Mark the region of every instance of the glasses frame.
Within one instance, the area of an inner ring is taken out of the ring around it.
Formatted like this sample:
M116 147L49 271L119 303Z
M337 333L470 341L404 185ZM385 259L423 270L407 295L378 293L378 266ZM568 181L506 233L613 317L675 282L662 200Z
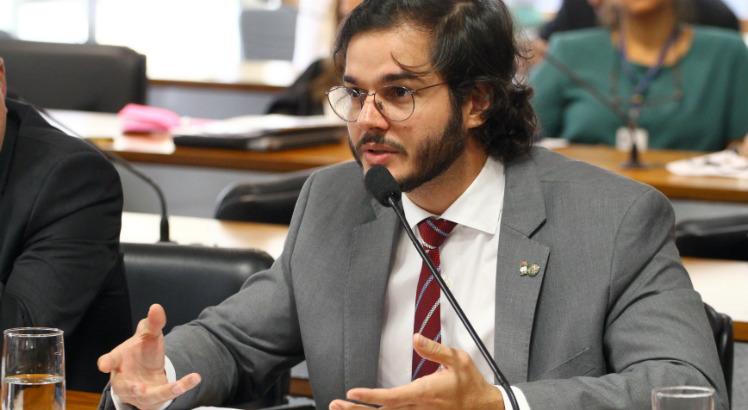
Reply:
M395 87L404 89L411 98L412 107L410 112L404 119L392 119L385 113L381 102L377 100L377 91L367 92L368 93L361 92L358 97L361 107L358 112L355 119L350 120L346 118L339 113L336 110L330 94L339 89L353 89L344 85L340 85L332 87L327 91L325 92L329 106L337 116L346 122L350 123L357 122L361 112L363 109L369 96L373 97L374 106L381 115L389 121L398 122L405 121L412 117L416 107L415 100L415 95L421 91L438 86L447 84L447 82L440 82L415 89L411 89L407 87L394 85L382 87L383 88L393 88Z

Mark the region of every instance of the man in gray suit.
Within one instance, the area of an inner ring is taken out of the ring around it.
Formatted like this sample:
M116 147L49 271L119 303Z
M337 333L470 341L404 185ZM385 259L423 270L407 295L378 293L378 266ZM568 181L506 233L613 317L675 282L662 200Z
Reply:
M161 336L166 313L154 305L133 337L99 360L100 370L111 373L111 386L119 401L152 410L173 399L171 409L226 403L239 393L260 391L291 366L306 358L318 408L367 409L344 398L378 404L387 408L460 409L509 409L503 389L496 388L490 371L433 284L392 212L367 195L361 175L377 164L387 167L405 193L402 205L409 224L417 229L422 242L512 385L521 409L646 409L653 386L697 385L714 387L718 408L727 408L724 381L700 297L691 286L672 241L673 213L666 199L653 189L544 150L530 148L534 121L527 88L513 82L517 52L511 19L505 5L493 0L369 0L356 9L342 27L335 54L345 85L329 90L330 107L349 124L350 143L357 161L325 169L311 176L300 195L283 253L270 270L254 275L238 294L203 312L197 320Z

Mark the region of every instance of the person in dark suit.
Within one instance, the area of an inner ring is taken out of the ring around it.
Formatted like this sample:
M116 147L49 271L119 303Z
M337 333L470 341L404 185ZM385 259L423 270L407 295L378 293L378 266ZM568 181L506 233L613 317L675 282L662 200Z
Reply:
M274 99L267 108L266 113L271 114L282 114L300 116L322 115L326 113L327 101L325 93L329 88L337 84L339 79L332 61L328 59L320 59L311 63L286 91ZM338 25L362 0L338 0L333 2L336 10L336 17Z
M28 326L56 327L64 330L68 388L93 391L104 385L107 380L95 368L96 357L109 349L131 332L129 302L119 247L122 204L122 189L117 172L102 154L84 142L64 134L51 126L29 105L5 97L7 92L4 65L0 59L0 80L2 92L0 100L0 325L3 329Z

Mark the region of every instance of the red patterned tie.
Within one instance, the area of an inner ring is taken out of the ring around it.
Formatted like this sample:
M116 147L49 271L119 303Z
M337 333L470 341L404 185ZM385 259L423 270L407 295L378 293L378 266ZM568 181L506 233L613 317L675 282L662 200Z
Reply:
M414 331L437 342L441 342L440 309L440 289L437 283L433 278L426 264L422 263L421 271L416 295L415 308ZM418 227L424 249L436 268L440 271L440 255L439 248L455 226L455 222L433 218L427 218L419 223ZM439 364L425 359L418 355L414 349L412 363L412 380L431 374L438 369Z

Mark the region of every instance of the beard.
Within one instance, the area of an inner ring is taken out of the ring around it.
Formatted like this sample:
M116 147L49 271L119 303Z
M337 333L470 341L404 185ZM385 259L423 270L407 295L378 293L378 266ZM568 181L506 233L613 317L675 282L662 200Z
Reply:
M382 134L366 133L354 147L349 137L349 146L357 163L363 167L361 159L363 145L369 143L384 144L407 156L412 157L413 170L410 174L402 176L397 182L402 192L409 192L436 178L444 173L466 149L466 136L463 130L462 111L453 109L449 119L439 138L434 138L430 136L425 137L412 154L406 152L405 147L398 143L387 139Z

